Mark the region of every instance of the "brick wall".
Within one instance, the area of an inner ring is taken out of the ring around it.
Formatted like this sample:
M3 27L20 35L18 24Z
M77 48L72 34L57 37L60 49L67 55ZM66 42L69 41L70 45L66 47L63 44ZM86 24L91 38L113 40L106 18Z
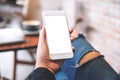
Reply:
M102 54L104 54L106 59L112 66L117 72L120 72L120 0L78 0L80 4L81 3L83 5L84 13L87 17L88 21L88 25L94 29L94 30L90 32L92 33L89 33L90 38L89 39L89 40L93 46L97 48Z

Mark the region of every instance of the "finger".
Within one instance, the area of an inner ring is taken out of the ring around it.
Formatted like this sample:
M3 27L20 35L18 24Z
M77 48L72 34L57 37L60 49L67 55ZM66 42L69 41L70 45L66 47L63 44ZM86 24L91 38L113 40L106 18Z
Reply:
M71 43L72 42L73 42L75 38L72 36L70 36Z
M46 39L46 32L44 27L43 26L40 32L40 34L38 46L39 49L43 49L40 51L43 51L43 53L50 53L48 51L48 47ZM46 56L47 56L47 55L46 54Z
M61 60L51 60L59 64L61 64L66 60L63 59L59 59Z
M72 49L74 52L75 49L72 45Z
M69 33L71 34L73 32L73 28L69 28Z
M44 27L43 26L40 32L40 40L42 41L46 41L46 32Z

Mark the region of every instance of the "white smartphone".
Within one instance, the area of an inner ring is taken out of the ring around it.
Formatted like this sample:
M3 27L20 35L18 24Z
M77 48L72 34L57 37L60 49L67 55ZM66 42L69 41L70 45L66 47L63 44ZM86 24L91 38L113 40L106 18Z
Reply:
M70 38L68 25L67 20L65 14L65 12L63 11L43 11L43 15L42 13L43 19L43 24L46 29L46 34L48 46L49 49L50 57L52 60L61 59L65 59L74 57L73 56L72 46L71 43Z

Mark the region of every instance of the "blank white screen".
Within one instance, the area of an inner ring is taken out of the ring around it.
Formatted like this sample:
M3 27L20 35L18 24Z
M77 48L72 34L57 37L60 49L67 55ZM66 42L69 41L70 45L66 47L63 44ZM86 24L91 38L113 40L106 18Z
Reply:
M45 24L46 30L47 40L50 53L50 54L63 53L68 53L72 52L71 48L71 44L69 36L68 28L67 25L68 27L67 23L66 18L65 16L45 16L44 20L45 18Z

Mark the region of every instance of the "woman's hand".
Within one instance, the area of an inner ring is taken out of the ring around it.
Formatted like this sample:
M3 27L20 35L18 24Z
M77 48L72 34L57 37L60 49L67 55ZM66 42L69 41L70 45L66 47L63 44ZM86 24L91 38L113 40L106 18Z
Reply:
M58 69L59 71L60 66L63 64L64 60L51 60L49 57L49 53L48 46L46 40L46 32L44 27L43 26L40 32L40 34L39 41L37 50L36 61L35 68L37 68L41 67L46 68L52 72L53 73L55 73ZM69 31L71 35L71 41L75 40L74 39L74 36L71 34L75 31L73 29L69 29Z

